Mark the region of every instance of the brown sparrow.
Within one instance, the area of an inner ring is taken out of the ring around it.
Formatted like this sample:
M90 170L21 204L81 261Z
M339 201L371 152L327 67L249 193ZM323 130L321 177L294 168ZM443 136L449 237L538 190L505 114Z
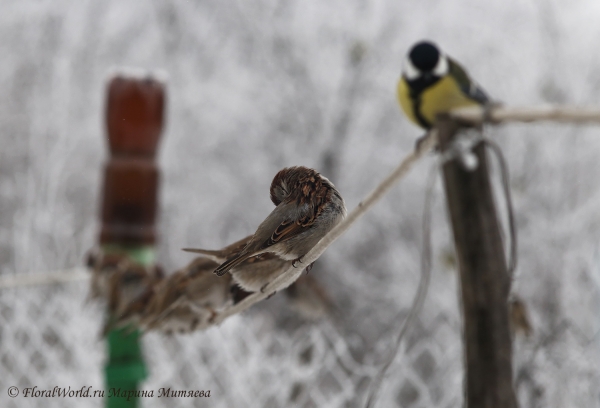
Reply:
M157 265L145 267L134 262L122 253L112 253L106 254L97 249L94 253L90 253L88 260L88 267L92 268L92 277L90 287L89 299L96 299L106 302L109 314L102 333L107 334L112 328L124 326L138 317L140 313L132 313L126 322L119 317L131 308L132 303L138 304L145 294L150 291L159 282L163 279L162 269Z
M129 302L134 298L138 296L146 287L163 278L164 274L161 267L157 265L146 267L141 266L133 262L124 253L114 253L106 254L97 249L89 251L87 258L86 266L91 269L92 275L88 299L99 299L108 300L110 311L114 312L118 310L117 303L121 305Z
M152 269L128 262L118 272L113 274L110 279L109 284L108 309L112 316L118 316L126 309L128 305L144 293L158 281L151 271Z
M88 252L87 256L86 265L92 274L90 282L90 288L87 299L90 300L102 300L106 301L110 298L111 286L111 280L113 276L123 270L124 266L128 263L125 256L121 254L105 254L99 249L93 249Z
M247 259L236 266L229 271L233 278L233 281L243 290L249 292L256 292L262 289L278 275L290 267L292 262L281 259L277 255L270 253L265 253ZM219 250L212 250L185 248L184 251L198 253L220 264L240 253L254 236L250 235L234 243Z
M332 183L313 169L298 166L283 169L277 173L271 184L270 191L270 197L276 207L259 226L246 245L239 253L226 261L215 269L214 273L221 276L250 258L266 253L273 254L285 261L293 261L293 267L332 229L346 216L346 209L343 199Z
M115 328L120 328L128 326L135 328L139 327L141 318L145 315L148 306L153 299L156 293L156 288L161 285L161 282L154 286L147 287L145 291L138 296L138 297L128 304L126 308L112 319L108 321L104 327L103 336L107 335L109 331Z
M168 332L187 332L207 327L218 312L232 302L232 296L230 292L231 278L218 278L212 272L218 263L207 258L200 257L195 259L187 266L169 276L154 290L154 294L148 303L140 320L140 326L146 330L156 329Z

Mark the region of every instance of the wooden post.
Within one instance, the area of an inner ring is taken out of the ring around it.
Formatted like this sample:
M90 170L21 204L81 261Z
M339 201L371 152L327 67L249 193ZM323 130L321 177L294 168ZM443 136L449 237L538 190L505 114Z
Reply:
M484 143L479 142L472 150L478 160L478 167L471 171L467 170L456 160L451 160L443 165L443 176L460 272L464 329L466 376L466 406L470 408L517 408L517 403L513 388L512 371L512 348L508 316L508 295L510 284L503 245L489 177ZM455 135L460 129L459 124L448 117L440 117L437 123L441 152L446 152Z

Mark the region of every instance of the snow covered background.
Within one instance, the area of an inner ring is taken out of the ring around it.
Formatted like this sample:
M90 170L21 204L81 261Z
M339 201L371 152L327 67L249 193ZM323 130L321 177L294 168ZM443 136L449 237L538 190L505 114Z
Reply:
M418 39L431 38L462 63L493 97L511 105L567 104L600 106L600 3L596 0L466 0L444 1L345 0L148 1L1 1L0 21L0 272L2 276L58 270L81 265L84 252L96 242L101 167L106 157L103 112L107 72L121 66L163 71L168 77L168 113L159 156L162 172L159 259L170 271L187 263L191 257L178 249L187 246L218 248L251 233L271 210L268 189L272 178L281 167L299 164L316 168L336 184L351 209L410 151L421 132L404 118L395 102L395 86L406 49ZM207 332L171 338L150 334L144 344L151 375L142 388L211 389L209 401L144 399L143 406L359 407L371 375L386 356L392 337L411 302L417 285L425 175L433 162L430 156L320 259L312 271L341 313L314 323L299 319L281 294ZM599 309L600 305L600 131L599 127L540 124L502 126L491 131L508 158L520 241L520 260L514 290L526 303L533 325L533 336L515 340L515 376L520 404L529 407L600 407ZM86 283L0 291L0 405L4 407L99 407L101 400L8 398L7 387L102 386L103 344L97 337L102 318L101 308L84 304ZM423 313L407 339L383 389L378 406L457 407L462 399L461 343L456 280L442 194L439 185L433 227L435 257L433 279Z

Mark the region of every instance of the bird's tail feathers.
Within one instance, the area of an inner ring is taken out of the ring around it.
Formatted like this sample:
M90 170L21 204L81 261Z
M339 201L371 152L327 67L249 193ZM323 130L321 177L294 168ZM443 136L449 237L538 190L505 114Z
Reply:
M254 255L246 252L242 252L224 262L218 267L215 269L214 273L218 276L222 276L230 270L232 269L249 258Z
M184 248L181 250L188 252L201 254L210 259L216 262L220 263L225 261L226 259L220 250L208 250L197 248Z

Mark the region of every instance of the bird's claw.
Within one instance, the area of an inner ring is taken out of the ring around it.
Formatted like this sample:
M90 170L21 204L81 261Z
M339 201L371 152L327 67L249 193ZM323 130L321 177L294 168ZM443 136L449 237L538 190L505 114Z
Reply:
M265 290L269 284L268 282L267 284L263 285L260 289L261 294L262 293L265 293ZM276 291L275 291L269 295L266 299L270 299L274 294L275 296Z
M301 259L303 258L299 258L297 259L292 262L292 266L295 268L299 267L297 265L298 263L302 263Z

